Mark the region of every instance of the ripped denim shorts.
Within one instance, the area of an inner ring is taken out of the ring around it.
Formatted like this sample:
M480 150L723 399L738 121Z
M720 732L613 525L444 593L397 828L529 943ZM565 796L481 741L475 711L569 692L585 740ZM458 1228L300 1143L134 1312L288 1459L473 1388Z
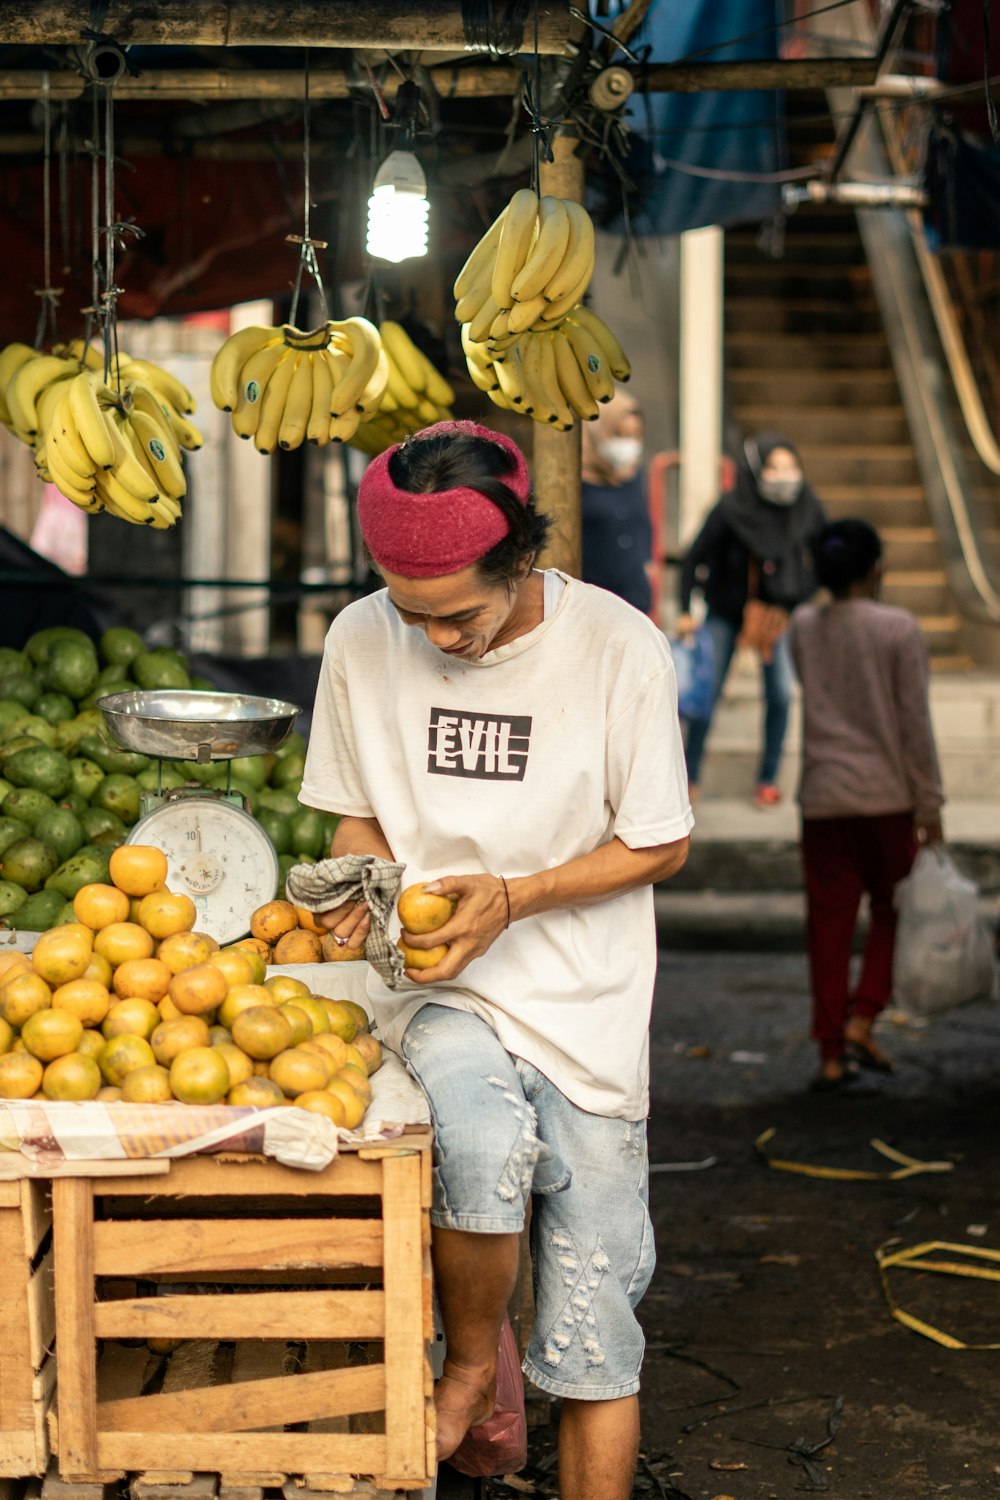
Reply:
M434 1194L431 1221L438 1227L481 1233L520 1233L529 1196L534 1194L531 1231L537 1318L522 1369L535 1386L556 1396L584 1400L611 1400L637 1393L645 1341L634 1311L649 1283L656 1257L648 1208L648 1182L645 1123L598 1116L576 1107L534 1066L506 1051L490 1027L474 1014L430 1003L412 1018L401 1042L406 1062L428 1097L435 1128Z

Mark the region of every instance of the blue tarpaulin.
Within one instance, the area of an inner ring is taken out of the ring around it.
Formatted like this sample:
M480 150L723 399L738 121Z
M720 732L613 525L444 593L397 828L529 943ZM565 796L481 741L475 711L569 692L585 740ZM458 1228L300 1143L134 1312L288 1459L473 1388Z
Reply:
M786 165L783 94L768 90L635 95L629 106L630 150L625 169L639 190L639 202L631 204L629 228L638 236L673 234L708 225L728 226L772 218L781 208L780 184L755 179L782 171ZM779 55L784 7L773 0L655 0L632 44L649 44L651 60L659 64L684 60L712 62L773 59ZM623 215L607 224L613 232L625 232Z

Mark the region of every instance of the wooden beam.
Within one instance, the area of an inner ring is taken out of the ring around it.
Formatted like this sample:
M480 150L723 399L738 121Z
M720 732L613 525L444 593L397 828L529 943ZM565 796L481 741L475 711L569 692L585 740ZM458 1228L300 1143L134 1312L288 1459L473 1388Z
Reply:
M271 0L235 0L231 3L196 3L186 0L111 0L100 26L104 34L124 45L158 46L329 47L429 51L486 50L468 47L459 0L422 0L418 6L407 0L366 0L273 4ZM82 32L93 24L90 0L35 0L27 6L20 0L0 0L0 43L28 46L80 45ZM562 55L570 30L569 0L542 0L538 7L538 52ZM522 45L534 47L534 16L532 12Z
M563 432L538 423L533 423L532 471L539 510L553 517L555 522L548 546L541 560L542 565L559 568L572 576L579 577L581 568L581 441L580 426L578 421L569 431ZM577 139L569 135L557 135L552 142L554 159L552 163L540 162L539 193L583 202L584 169L582 160L576 155Z
M763 89L794 90L873 85L877 73L873 58L830 59L745 61L732 63L654 64L642 75L636 70L637 84L652 93L681 93ZM144 69L140 77L124 77L115 85L114 96L117 101L148 100L213 102L245 99L262 100L301 99L303 92L303 74L297 69L245 69L205 68ZM443 99L509 97L520 87L521 69L505 63L430 67L429 74L437 91ZM343 69L315 68L310 70L310 98L313 102L349 98L357 86ZM41 99L46 75L40 70L0 70L0 100ZM87 84L77 72L49 72L50 99L59 100L81 97ZM402 80L393 72L380 85L388 98L393 98Z

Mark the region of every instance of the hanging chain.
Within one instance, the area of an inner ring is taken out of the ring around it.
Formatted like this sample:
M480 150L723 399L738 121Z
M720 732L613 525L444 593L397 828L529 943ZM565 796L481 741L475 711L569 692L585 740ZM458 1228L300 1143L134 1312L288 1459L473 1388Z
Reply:
M34 343L36 349L42 348L47 332L52 343L56 343L58 301L63 289L52 286L51 259L51 118L50 74L47 69L43 76L43 111L44 133L43 182L43 285L34 292L41 299Z
M303 128L303 175L304 189L303 234L286 236L287 242L300 244L300 252L292 296L289 321L293 327L297 326L298 307L304 270L309 270L318 291L324 324L328 318L328 304L316 250L328 248L328 241L311 238L310 89L309 48L305 50Z

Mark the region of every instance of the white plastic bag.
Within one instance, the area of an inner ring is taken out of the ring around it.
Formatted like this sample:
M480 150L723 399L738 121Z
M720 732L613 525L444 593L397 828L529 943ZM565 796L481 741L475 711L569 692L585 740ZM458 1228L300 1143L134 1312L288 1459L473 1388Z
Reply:
M942 845L927 845L919 850L910 874L897 885L894 899L898 914L893 973L894 1001L901 1009L917 1016L929 1016L976 999L992 996L994 985L994 953L992 935L979 910L977 885L961 874Z

